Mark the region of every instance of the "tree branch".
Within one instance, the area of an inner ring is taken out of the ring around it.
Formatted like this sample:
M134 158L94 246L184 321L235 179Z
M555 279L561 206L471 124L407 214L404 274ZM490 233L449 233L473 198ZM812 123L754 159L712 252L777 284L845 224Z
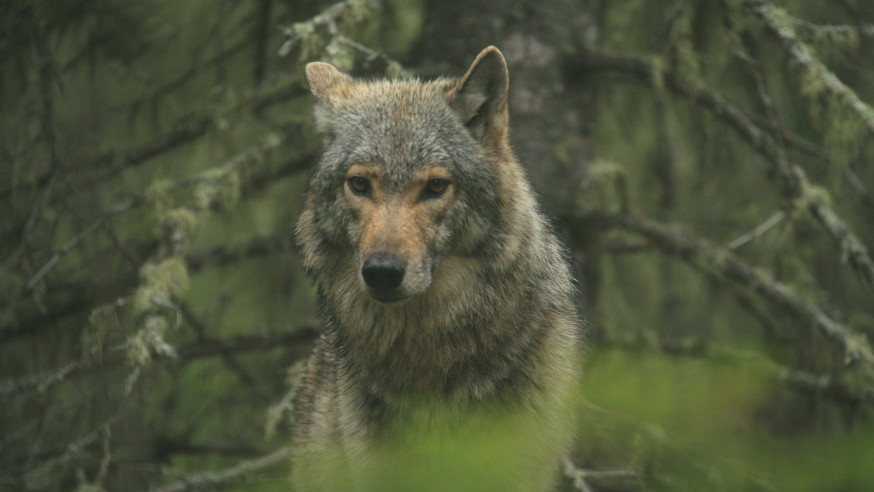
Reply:
M840 349L843 355L843 377L851 373L859 377L844 377L834 381L832 387L836 394L844 399L874 401L874 353L867 338L830 317L813 302L784 284L774 279L763 270L754 268L729 251L680 229L672 227L633 214L592 214L581 219L580 227L595 225L604 228L618 227L645 237L665 253L683 260L709 276L722 281L729 281L747 289L771 305L808 323Z
M260 458L243 461L230 468L216 472L207 472L189 475L175 482L151 490L150 492L182 492L220 486L244 480L245 476L281 463L287 463L291 454L292 446L286 446Z
M765 175L773 181L789 203L794 206L807 207L841 254L842 259L847 258L852 266L870 286L874 286L874 264L866 247L837 214L831 209L818 191L814 190L805 173L798 165L788 163L782 158L778 148L750 118L700 81L684 76L644 58L625 55L621 56L593 50L587 52L582 58L580 70L611 70L633 75L636 79L653 86L657 83L654 79L662 80L669 89L682 96L687 97L709 110L731 127L758 152L765 158L771 169Z
M88 235L112 218L117 215L142 205L147 201L145 195L136 192L128 201L119 203L70 240L52 256L27 283L27 289L33 289L40 280L79 244ZM223 172L231 172L260 159L269 152L280 146L286 139L286 135L271 134L255 145L231 158L219 167ZM213 179L215 177L202 172L166 185L162 189L166 192L171 192L200 183L208 179Z
M311 343L318 335L318 330L309 326L304 326L293 330L267 335L240 335L223 338L208 338L187 343L176 346L176 362L182 364L198 359L259 350L268 350L280 347L301 345ZM112 356L96 364L73 360L62 367L48 371L38 375L7 379L0 384L0 399L7 399L20 394L46 388L97 371L122 366L126 361L125 356L128 345L124 344L110 349Z
M817 79L843 104L855 113L870 132L874 133L874 110L860 99L854 91L841 82L839 78L812 54L810 48L797 37L793 28L782 20L784 13L765 0L745 0L744 3L746 7L752 10L763 20L765 25L780 41L787 53L804 69L806 76Z

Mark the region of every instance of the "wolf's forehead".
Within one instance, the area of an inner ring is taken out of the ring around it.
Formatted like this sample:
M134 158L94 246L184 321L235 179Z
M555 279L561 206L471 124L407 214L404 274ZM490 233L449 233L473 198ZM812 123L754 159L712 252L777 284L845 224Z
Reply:
M443 96L429 87L387 87L380 87L349 105L341 116L342 124L348 132L337 132L358 135L349 153L353 161L375 161L395 175L410 171L423 165L446 164L459 158L459 149L464 147L465 131Z

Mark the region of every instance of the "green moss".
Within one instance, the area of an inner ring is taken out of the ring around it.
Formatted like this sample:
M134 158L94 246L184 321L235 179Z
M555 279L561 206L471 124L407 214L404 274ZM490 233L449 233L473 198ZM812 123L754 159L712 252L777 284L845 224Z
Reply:
M160 179L152 182L145 192L145 196L148 203L156 210L159 215L162 214L172 206L173 200L171 191L173 183L170 180Z
M204 218L200 210L191 209L183 207L168 210L162 216L160 220L161 225L168 231L170 236L187 239L191 237Z
M200 180L193 193L195 200L195 207L202 211L207 211L213 208L220 210L228 210L232 208L238 203L240 196L240 179L239 172L233 168L213 168L200 174ZM278 142L269 142L268 145L278 145Z
M141 285L137 290L134 297L134 312L141 313L154 309L157 301L169 302L181 294L188 288L189 280L187 268L183 259L175 256L164 259L159 263L146 263L140 270Z
M98 357L102 355L106 339L114 332L120 331L121 325L117 311L114 305L102 305L93 309L89 315L89 322L90 328L83 330L82 337L81 343L84 357Z

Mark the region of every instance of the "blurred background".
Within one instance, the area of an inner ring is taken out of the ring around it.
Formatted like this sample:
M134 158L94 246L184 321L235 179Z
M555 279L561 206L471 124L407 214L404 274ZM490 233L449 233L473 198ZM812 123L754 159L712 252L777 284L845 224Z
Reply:
M350 0L337 3L313 0L70 0L2 0L0 9L0 490L77 491L287 490L290 411L295 373L318 331L313 288L301 272L291 233L320 143L312 122L312 100L301 78L304 63L321 59L362 77L460 75L483 47L494 43L510 65L513 142L558 230L573 253L589 335L578 445L562 468L565 490L874 491L874 351L874 268L869 247L874 243L874 4L866 0L626 0Z

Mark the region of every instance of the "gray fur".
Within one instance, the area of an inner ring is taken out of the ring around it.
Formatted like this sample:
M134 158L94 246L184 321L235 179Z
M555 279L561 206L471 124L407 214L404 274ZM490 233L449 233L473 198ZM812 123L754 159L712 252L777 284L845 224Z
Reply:
M307 365L295 403L293 482L300 491L360 490L515 490L529 492L551 488L558 459L573 435L573 410L580 363L581 325L575 306L576 290L561 248L539 208L525 176L509 147L507 121L507 75L505 59L495 47L484 50L461 79L358 82L323 62L307 66L309 83L317 99L316 120L326 137L324 154L311 180L306 206L296 229L304 264L318 288L325 329ZM373 297L359 274L369 246L401 257L407 268L400 302L382 302ZM440 168L451 174L451 191L435 200L415 199L422 174ZM347 189L347 174L357 166L373 173L373 197L357 197Z

